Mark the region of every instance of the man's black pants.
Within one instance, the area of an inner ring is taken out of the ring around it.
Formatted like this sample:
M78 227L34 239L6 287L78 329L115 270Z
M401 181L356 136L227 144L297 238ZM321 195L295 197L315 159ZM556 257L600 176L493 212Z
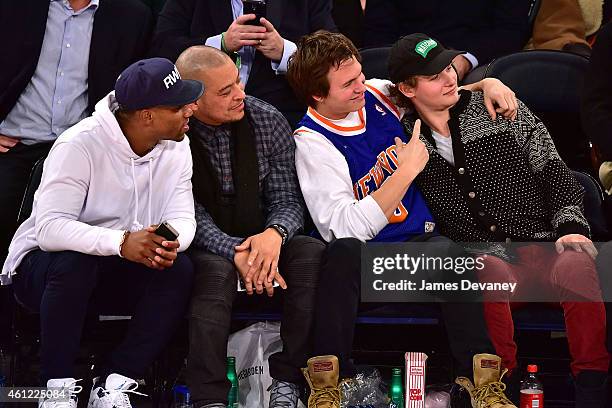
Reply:
M226 377L226 365L227 345L230 329L232 307L237 291L237 272L232 261L212 253L193 249L189 252L195 267L195 280L190 310L190 318L189 353L187 365L187 382L195 405L199 406L210 403L227 403L230 384ZM283 308L281 322L281 335L283 350L270 356L269 360L270 376L275 379L299 384L303 379L300 368L305 366L312 349L312 332L314 312L315 292L320 266L320 260L325 247L321 241L305 236L296 236L285 244L281 251L279 262L279 270L288 285L287 290L283 294ZM280 288L276 288L275 294Z
M338 355L340 366L341 378L354 376L357 370L350 359L353 342L354 332L360 300L361 274L360 241L353 238L341 238L329 243L323 258L319 281L315 314L314 345L314 355ZM472 358L475 353L496 353L489 337L484 318L482 304L477 302L467 303L457 303L443 302L440 306L450 346L456 365L455 375L472 378ZM425 235L415 238L416 241L452 243L447 237Z
M18 302L31 311L40 314L41 334L41 378L43 385L49 378L74 378L73 364L77 356L82 332L88 310L97 312L102 311L132 316L125 338L111 354L110 359L97 375L106 375L113 372L135 379L142 378L147 368L151 364L170 338L184 315L189 298L193 281L193 267L189 257L180 253L172 267L160 271L114 256L102 257L70 251L52 252L35 250L26 255L13 278L14 291Z

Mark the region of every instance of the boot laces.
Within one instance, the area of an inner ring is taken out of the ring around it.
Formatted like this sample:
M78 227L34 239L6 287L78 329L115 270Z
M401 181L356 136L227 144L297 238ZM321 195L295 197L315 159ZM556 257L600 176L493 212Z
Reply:
M322 404L326 403L331 405L336 404L336 406L339 406L340 398L340 391L338 387L328 388L318 388L320 389L311 388L311 399L309 404L309 408L315 408Z
M508 399L504 393L506 389L506 385L502 381L503 376L507 373L507 368L502 373L499 380L486 384L474 389L473 394L474 400L481 406L486 407L491 406L496 403L513 405L513 403Z

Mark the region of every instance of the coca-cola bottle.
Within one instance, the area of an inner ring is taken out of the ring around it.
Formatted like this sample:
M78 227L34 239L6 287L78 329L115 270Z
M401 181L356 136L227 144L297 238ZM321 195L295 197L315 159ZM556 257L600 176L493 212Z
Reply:
M542 384L537 377L538 365L528 365L527 370L527 375L521 384L520 393L520 408L544 408L544 393Z

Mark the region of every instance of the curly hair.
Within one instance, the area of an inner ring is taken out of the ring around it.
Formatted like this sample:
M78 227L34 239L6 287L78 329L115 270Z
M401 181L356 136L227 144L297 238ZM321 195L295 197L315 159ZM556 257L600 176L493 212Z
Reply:
M416 87L418 78L416 76L412 76L399 83L395 83L388 86L388 89L390 97L396 105L408 111L414 110L414 106L411 100L406 96L399 90L399 86L402 82L411 87Z
M297 42L297 50L289 60L287 78L297 97L309 106L314 107L316 102L312 96L328 96L330 86L327 75L331 68L337 69L344 61L354 58L361 63L361 57L357 49L349 39L341 34L321 30L303 37Z

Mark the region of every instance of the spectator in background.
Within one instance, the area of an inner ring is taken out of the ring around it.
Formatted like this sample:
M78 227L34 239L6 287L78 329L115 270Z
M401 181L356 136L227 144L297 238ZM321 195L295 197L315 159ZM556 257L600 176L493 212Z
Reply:
M303 377L300 368L305 366L310 350L316 283L324 244L314 238L296 235L302 229L305 210L301 196L294 163L295 144L287 121L273 106L244 93L237 68L226 54L212 47L194 46L183 52L176 62L182 77L203 81L206 90L198 102L199 108L189 132L194 165L193 188L196 205L197 232L190 254L196 270L190 316L190 348L187 366L187 380L195 407L226 407L230 384L226 376L227 343L230 332L232 305L236 295L237 279L243 280L248 295L266 293L271 297L275 292L272 281L278 281L284 293L281 333L283 350L270 356L269 363L272 382L269 408L296 408Z
M95 104L112 90L120 71L147 53L152 26L151 12L137 0L55 0L27 2L27 6L18 2L6 1L0 2L0 37L7 39L2 45L3 59L0 69L0 173L3 179L0 197L0 212L4 219L0 226L0 263L4 258L9 242L15 230L18 211L33 165L47 154L56 138L64 131L91 113Z
M365 15L364 47L389 46L404 35L420 32L428 33L447 47L464 50L469 53L457 57L453 63L461 80L471 70L480 65L490 62L494 58L521 50L529 38L528 15L530 0L476 0L472 1L438 0L417 2L400 0L368 0Z
M166 1L167 0L141 0L142 2L148 6L151 10L155 19L156 19L163 7Z
M599 152L603 163L599 169L600 179L608 194L612 194L612 77L611 73L612 69L612 21L603 27L598 35L597 40L594 46L585 80L582 100L581 115L584 130Z
M255 25L255 14L243 15L243 2L239 0L168 0L159 17L154 42L153 54L175 60L181 52L193 45L208 45L223 50L235 60L240 56L240 80L245 86L246 93L270 103L282 112L291 124L295 124L303 114L305 107L297 101L284 76L287 69L287 60L296 48L295 43L301 36L321 29L334 30L335 26L331 13L332 5L331 0L268 0L266 10L266 18L261 19L259 24Z
M601 0L587 0L583 1L573 0L542 0L533 28L533 37L528 48L541 49L563 50L587 57L591 55L591 48L585 37L596 32L601 25L602 13ZM586 20L585 16L591 16ZM589 23L587 28L588 19Z
M332 13L334 21L337 26L339 31L352 41L357 48L361 48L363 45L363 34L364 16L366 4L366 0L334 0Z

